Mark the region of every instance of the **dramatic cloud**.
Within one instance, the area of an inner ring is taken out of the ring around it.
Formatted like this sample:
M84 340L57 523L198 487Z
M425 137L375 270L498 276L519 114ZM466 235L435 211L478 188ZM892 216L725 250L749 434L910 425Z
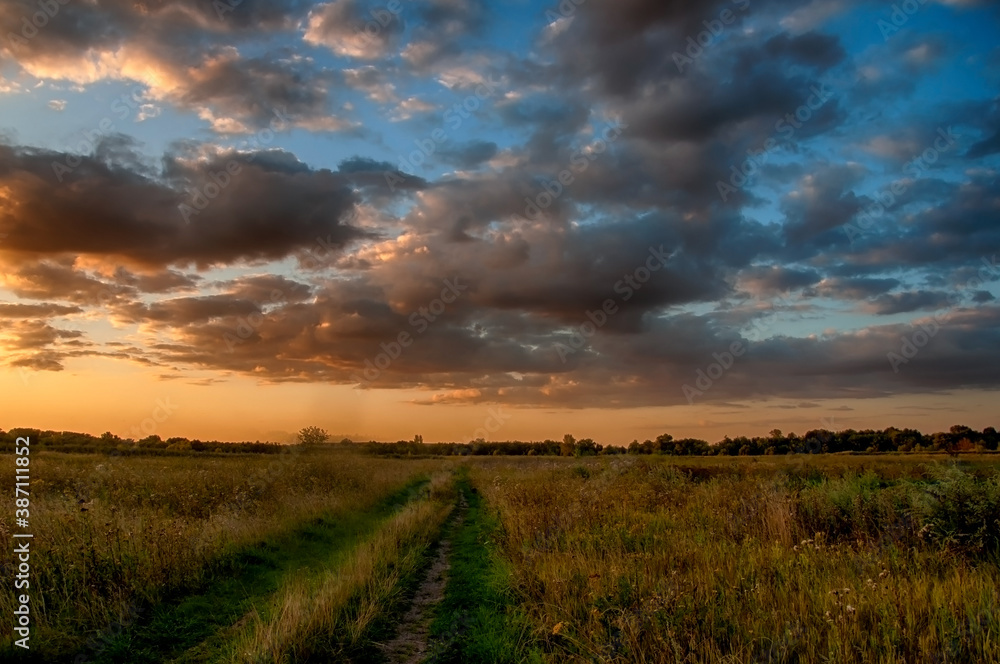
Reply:
M183 155L165 155L163 171L152 175L128 169L113 159L103 160L100 148L93 155L81 156L0 146L0 187L7 192L7 204L0 212L0 231L6 235L0 250L27 258L58 254L115 257L148 266L225 264L242 259L279 259L317 244L339 249L352 241L373 235L340 220L348 216L356 202L349 177L323 170L314 170L283 153L218 153L205 160L189 160Z
M203 385L233 374L269 383L314 383L418 391L409 403L444 408L492 402L542 408L657 407L720 404L739 409L758 399L788 398L790 410L826 409L828 400L998 389L1000 198L999 52L982 27L998 17L989 3L927 3L898 31L879 27L891 10L866 3L717 0L705 4L662 0L491 4L477 0L282 2L69 2L33 25L38 4L19 0L0 7L0 94L13 103L0 142L0 255L7 364L27 370L60 370L87 356L137 363L167 378L197 369Z

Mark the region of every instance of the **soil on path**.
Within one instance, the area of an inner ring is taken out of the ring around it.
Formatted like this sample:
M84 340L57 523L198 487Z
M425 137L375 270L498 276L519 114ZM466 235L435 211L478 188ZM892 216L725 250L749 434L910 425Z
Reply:
M396 636L381 647L388 661L392 664L418 664L429 654L430 638L430 625L432 621L434 607L443 599L449 567L450 540L442 540L439 544L437 554L416 592L409 609L402 619L398 627ZM459 504L459 512L457 519L461 522L466 504L463 498Z

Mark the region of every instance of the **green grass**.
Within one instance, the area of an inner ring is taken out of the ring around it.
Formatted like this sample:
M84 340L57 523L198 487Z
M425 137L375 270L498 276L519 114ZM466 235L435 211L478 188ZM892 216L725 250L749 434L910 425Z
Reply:
M174 596L141 614L137 624L107 640L104 648L92 661L97 664L175 661L180 662L217 662L221 650L231 636L232 627L253 608L277 591L289 576L311 576L339 563L345 555L398 509L418 494L427 484L427 479L419 479L383 500L369 511L321 516L288 532L283 536L245 549L219 565L210 582L195 591Z
M458 487L468 504L464 517L451 523L444 536L451 541L450 570L444 598L437 608L435 618L431 626L431 636L439 642L428 662L443 664L455 662L476 662L486 664L541 661L527 644L529 626L525 617L517 608L516 600L509 584L511 577L504 563L495 553L491 538L500 524L486 511L481 495L473 489L464 473L458 481Z
M399 613L407 598L407 587L426 563L427 551L436 540L454 507L456 496L450 470L433 474L427 490L420 499L412 501L380 525L379 529L353 550L339 566L316 577L291 579L267 604L257 607L249 622L230 643L228 662L235 664L286 664L316 662L379 662L384 658L374 640L381 620Z

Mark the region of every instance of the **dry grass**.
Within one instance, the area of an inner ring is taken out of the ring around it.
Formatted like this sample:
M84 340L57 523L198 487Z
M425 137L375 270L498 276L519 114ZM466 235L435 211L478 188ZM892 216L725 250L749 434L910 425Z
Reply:
M544 459L532 464L491 460L476 464L473 478L500 519L502 548L515 570L517 590L551 662L1000 662L999 620L1000 574L987 532L996 532L997 478L977 481L961 471L938 477L937 498L923 485L906 478L926 471L903 458L884 463L884 477L870 469L859 475L856 461L833 457L813 459L801 467L796 460L718 464L621 457L568 463ZM952 537L964 511L988 529L981 542Z
M482 531L499 553L543 660L555 662L1000 662L1000 568L1000 476L992 459L970 458L957 467L939 457L856 457L838 456L745 459L625 457L577 459L484 458L468 460L473 481L499 525ZM371 638L372 626L399 604L404 580L412 576L455 502L450 461L367 458L318 450L282 457L144 458L40 453L32 458L32 604L36 608L33 640L56 653L79 652L87 634L104 629L135 599L154 605L172 589L191 588L225 570L225 562L249 545L272 540L316 516L367 510L421 476L433 477L425 494L390 517L329 573L290 575L284 587L233 629L227 657L233 662L285 662L341 656ZM5 560L11 560L10 521L1 522ZM12 610L13 591L0 592L0 609Z
M235 640L231 661L251 664L303 661L318 654L328 657L357 645L368 632L375 620L400 601L403 580L417 571L425 552L454 506L455 496L450 472L442 471L433 476L427 495L407 505L367 541L357 548L343 565L326 573L320 580L298 579L291 582L277 597L267 616L255 615L250 627Z
M264 541L317 515L367 508L420 475L427 475L442 464L438 461L380 460L319 450L263 456L150 458L41 453L32 456L31 512L32 552L31 602L33 607L33 643L43 644L54 652L80 651L87 634L104 629L135 603L156 603L168 590L196 586L231 554L252 543ZM11 561L10 511L0 524L4 561ZM10 615L15 597L10 584L0 594L0 610ZM4 464L3 483L13 487L12 464Z

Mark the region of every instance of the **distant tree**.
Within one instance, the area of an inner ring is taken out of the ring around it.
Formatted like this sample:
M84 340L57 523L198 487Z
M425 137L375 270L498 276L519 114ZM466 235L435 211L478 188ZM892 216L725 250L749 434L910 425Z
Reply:
M658 436L653 443L651 453L658 454L674 454L675 448L673 441L673 435L665 433Z
M317 426L310 426L304 428L298 432L297 436L300 443L305 445L326 443L330 439L330 434L325 430Z
M182 442L176 442L168 445L166 449L171 451L184 452L192 450L192 442L184 438Z
M695 455L701 455L709 452L710 448L708 442L703 440L691 438L681 438L673 441L673 454L690 456Z
M998 433L994 427L985 427L982 433L983 444L986 449L995 450L998 448Z
M962 452L969 452L975 450L975 445L968 437L964 437L955 443L953 448L955 453Z
M417 445L422 445L423 443L423 439L422 435L418 434L417 433L414 437L413 442Z
M565 434L562 442L560 446L560 456L573 456L576 448L576 442L574 436L570 434Z

